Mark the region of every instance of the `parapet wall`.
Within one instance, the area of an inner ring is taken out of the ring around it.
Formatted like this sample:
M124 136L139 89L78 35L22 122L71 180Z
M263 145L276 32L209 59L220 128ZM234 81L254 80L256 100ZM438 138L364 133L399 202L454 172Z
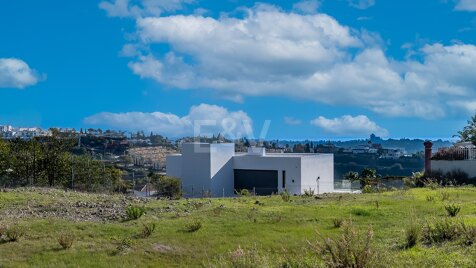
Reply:
M431 167L433 171L442 170L440 171L447 172L458 169L463 171L467 173L468 174L470 178L476 178L476 160L458 160L454 161L438 160L432 160L431 163Z

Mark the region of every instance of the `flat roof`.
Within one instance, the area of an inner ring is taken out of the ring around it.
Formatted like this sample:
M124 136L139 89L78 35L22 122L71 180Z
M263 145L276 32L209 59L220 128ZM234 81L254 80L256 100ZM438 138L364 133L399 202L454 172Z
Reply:
M267 153L263 156L259 155L255 155L246 153L236 153L235 156L240 157L246 156L255 157L291 157L298 158L311 157L327 155L332 155L330 154L323 154L303 153Z

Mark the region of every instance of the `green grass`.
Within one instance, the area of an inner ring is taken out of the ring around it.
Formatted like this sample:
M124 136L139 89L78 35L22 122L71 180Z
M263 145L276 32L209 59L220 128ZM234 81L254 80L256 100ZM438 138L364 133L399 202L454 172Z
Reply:
M438 218L448 217L444 208L448 201L457 202L462 208L457 217L469 225L476 225L476 188L469 188L424 189L357 195L330 195L321 199L310 197L291 197L289 202L284 202L280 196L264 197L244 197L224 199L173 200L169 201L159 200L132 205L144 206L146 213L136 221L90 222L73 222L58 218L43 219L32 217L16 218L4 215L3 211L41 204L46 206L69 202L93 202L104 197L100 195L68 192L53 190L54 194L44 194L27 190L16 192L0 192L0 226L18 226L26 232L19 242L0 242L0 267L63 267L67 266L84 267L122 267L126 266L141 267L206 267L215 265L239 248L259 251L257 259L280 260L287 258L300 262L310 258L315 263L324 264L318 254L309 249L309 241L315 241L323 237L336 237L342 233L342 229L333 227L333 219L340 218L351 222L358 229L367 230L370 225L374 233L374 245L385 266L402 267L476 267L476 245L465 247L455 240L432 246L426 246L421 243L410 249L405 249L405 229L415 222L423 227L426 222ZM75 239L72 247L67 250L62 250L57 237L66 232L73 234ZM142 232L144 224L156 224L155 230L149 237L136 238ZM184 227L192 221L199 221L202 227L194 232L184 232ZM118 247L124 239L131 239L130 248L118 252ZM439 197L430 203L426 196L440 197L443 191L449 197L443 201ZM111 203L125 202L120 195L109 196Z

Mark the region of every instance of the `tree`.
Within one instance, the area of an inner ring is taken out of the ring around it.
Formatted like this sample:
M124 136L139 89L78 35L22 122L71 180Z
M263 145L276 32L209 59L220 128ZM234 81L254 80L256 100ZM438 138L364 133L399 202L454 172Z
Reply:
M362 178L372 180L377 178L377 174L375 169L367 168L366 168L361 172L361 176Z
M360 180L362 190L366 185L372 184L371 183L372 181L376 181L374 180L378 178L377 173L375 169L367 168L365 168L361 173Z
M151 180L155 186L156 187L158 196L162 196L175 199L179 199L182 195L181 188L181 181L178 179L173 177L165 176L155 175L151 179Z
M351 171L347 172L344 176L344 179L347 180L351 181L352 182L360 180L360 177L358 173L356 172Z
M472 142L475 146L476 144L476 115L473 115L470 121L469 119L467 122L468 125L464 127L462 131L458 131L458 134L454 136L460 137L459 138L461 143L462 142Z
M11 169L10 168L10 156L9 158L10 152L8 144L1 139L0 140L0 179L2 180L7 177L9 172L7 170Z

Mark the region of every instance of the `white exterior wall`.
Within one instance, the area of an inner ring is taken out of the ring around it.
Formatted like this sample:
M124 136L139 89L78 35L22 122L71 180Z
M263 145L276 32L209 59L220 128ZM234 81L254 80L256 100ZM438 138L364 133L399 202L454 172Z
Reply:
M278 190L283 192L282 183L282 171L286 169L286 189L292 194L300 194L301 192L300 180L301 174L301 157L290 157L280 156L280 157L247 155L240 156L233 157L234 169L261 170L278 170Z
M476 160L464 160L452 161L436 160L432 160L431 163L431 169L435 171L440 170L444 172L448 172L456 169L460 169L468 174L470 178L476 178Z
M210 169L211 165L210 148L210 144L188 143L182 145L182 176L181 176L183 191L185 196L193 196L197 197L202 196L202 193L206 191L211 191L211 174Z
M182 160L182 155L180 154L171 154L166 156L166 166L167 176L175 177L177 178L181 178L182 176L182 171L183 167Z
M334 158L333 154L320 154L318 155L308 156L301 158L301 193L304 193L304 190L309 188L313 189L316 194L329 193L334 191ZM315 181L319 177L319 182Z
M235 153L235 144L211 144L211 189L213 197L232 196L234 193L234 182L233 161L233 157Z

